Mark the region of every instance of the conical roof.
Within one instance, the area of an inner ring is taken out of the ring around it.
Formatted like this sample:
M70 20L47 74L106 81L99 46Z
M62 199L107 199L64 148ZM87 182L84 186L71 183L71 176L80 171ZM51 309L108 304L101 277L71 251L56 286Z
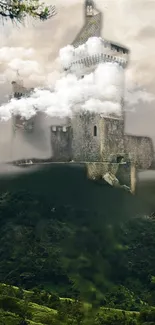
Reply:
M85 14L85 23L84 25L76 37L72 44L75 48L85 43L91 37L99 37L101 36L102 20L102 13L97 10L96 8L93 0L85 0L85 10L87 6L92 6L93 8L93 15L87 16L87 14Z

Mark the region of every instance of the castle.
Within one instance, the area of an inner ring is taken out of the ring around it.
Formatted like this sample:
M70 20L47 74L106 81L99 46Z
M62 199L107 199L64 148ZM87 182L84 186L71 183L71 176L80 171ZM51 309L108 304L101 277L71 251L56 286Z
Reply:
M134 193L136 185L136 169L149 169L153 160L153 146L152 141L149 137L129 135L125 133L125 118L123 98L122 97L121 113L119 117L112 114L108 116L102 114L78 111L73 115L72 119L68 119L63 126L58 124L51 125L51 139L52 155L51 162L67 162L84 163L87 169L87 173L88 177L93 179L104 178L110 185L118 183L127 185ZM129 61L129 49L104 39L103 42L103 52L91 56L80 58L74 58L69 67L64 67L65 71L75 73L81 79L84 75L94 71L100 62L115 62L120 65L125 69ZM85 24L75 39L72 44L75 48L84 43L91 37L101 37L102 15L96 8L93 0L85 0ZM20 86L20 94L16 87L14 82L14 97L22 96L24 91Z
M22 119L20 115L17 115L13 117L13 125L14 131L18 128L24 129L27 130L32 131L34 126L34 119L32 118L27 121L26 119ZM14 81L12 81L12 85L14 97L17 99L19 99L23 96L27 96L28 95L34 90L32 89L28 89L25 87L23 85L22 81L17 80L19 81L18 82Z

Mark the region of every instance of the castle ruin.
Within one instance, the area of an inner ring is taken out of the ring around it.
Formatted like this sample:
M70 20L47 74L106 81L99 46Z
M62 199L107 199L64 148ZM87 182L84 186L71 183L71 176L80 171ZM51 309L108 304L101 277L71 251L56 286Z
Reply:
M67 121L63 126L57 124L51 126L51 139L52 153L51 162L69 162L82 164L86 165L87 175L90 179L103 179L110 184L115 186L126 186L133 193L136 187L136 177L138 169L146 169L150 168L153 160L153 145L152 141L149 137L141 136L137 136L125 134L125 116L123 99L122 97L121 113L119 117L112 114L108 116L104 114L85 112L80 110L74 113L72 118ZM68 68L64 67L67 72L75 73L79 79L85 75L94 71L100 62L115 62L125 69L129 61L129 50L125 47L104 39L103 44L104 49L101 53L79 59L75 57ZM75 48L85 43L91 37L101 37L102 15L96 8L92 0L85 0L85 24L75 39L72 44ZM15 88L16 85L14 83L14 92L16 98L20 94ZM22 88L20 93L22 96Z
M153 145L152 141L149 137L141 136L137 136L125 134L125 116L122 97L122 112L120 117L112 116L105 116L105 114L101 114L85 112L79 112L75 113L72 119L67 124L62 127L57 125L51 127L52 134L51 138L53 151L53 160L58 161L63 161L86 162L88 177L95 179L104 178L105 174L109 177L110 174L114 176L113 180L119 180L119 183L127 185L133 193L135 190L137 169L149 169L153 160ZM78 78L82 78L85 74L93 72L100 62L115 62L120 65L125 69L129 60L129 50L123 46L114 43L107 40L103 40L104 52L98 54L80 59L74 59L69 68L64 70L77 74ZM96 9L93 0L85 0L85 24L71 45L77 47L85 43L91 37L101 37L102 18L102 14ZM105 179L110 183L109 178Z

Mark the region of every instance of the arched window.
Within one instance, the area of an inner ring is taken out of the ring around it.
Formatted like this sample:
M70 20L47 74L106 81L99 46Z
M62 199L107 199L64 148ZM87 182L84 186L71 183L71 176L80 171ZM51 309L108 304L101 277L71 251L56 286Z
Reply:
M94 136L97 136L97 126L94 126Z

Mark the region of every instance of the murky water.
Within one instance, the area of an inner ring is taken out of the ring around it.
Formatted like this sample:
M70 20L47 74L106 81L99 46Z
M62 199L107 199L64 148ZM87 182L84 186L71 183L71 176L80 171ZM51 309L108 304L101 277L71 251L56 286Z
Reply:
M99 184L87 179L84 168L77 166L76 167L65 165L46 165L35 170L34 167L27 169L27 173L20 174L18 173L14 175L8 174L5 176L0 175L0 192L9 191L24 190L41 195L51 204L51 206L59 204L60 205L71 205L76 208L85 209L92 211L96 211L102 214L105 219L110 219L114 220L127 218L129 217L133 217L138 214L148 214L155 210L155 171L148 171L139 173L139 178L136 196L133 196L127 192L121 189L116 189L109 186Z

